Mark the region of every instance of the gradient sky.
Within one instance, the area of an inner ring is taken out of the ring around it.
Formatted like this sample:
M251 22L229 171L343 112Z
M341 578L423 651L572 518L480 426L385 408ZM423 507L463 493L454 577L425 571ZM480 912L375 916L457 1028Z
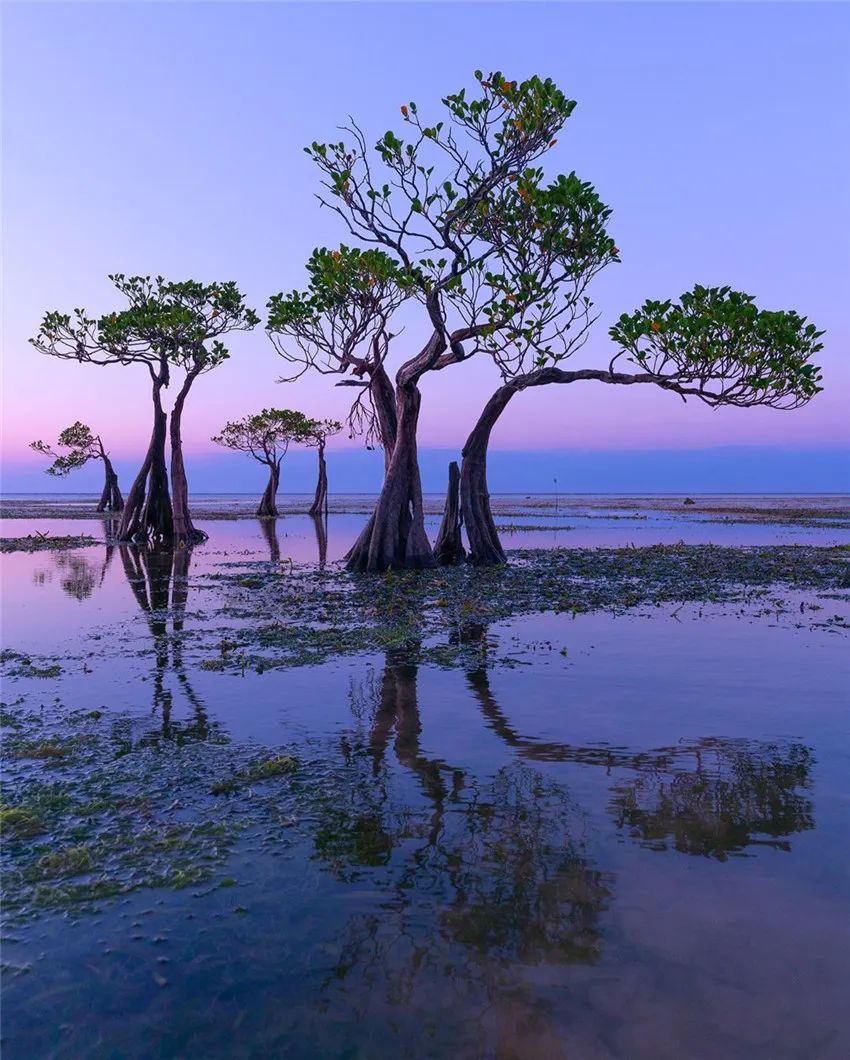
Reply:
M647 297L675 296L696 282L740 286L769 308L795 308L826 329L825 393L801 411L709 410L666 394L588 385L544 389L516 400L494 434L494 449L673 450L747 445L802 450L848 445L850 234L850 8L844 4L484 4L177 4L5 4L3 8L3 460L20 490L24 465L32 465L32 489L48 485L25 444L80 417L101 432L115 455L129 461L146 446L151 418L144 369L75 366L40 356L27 343L45 309L84 306L97 314L116 305L106 274L111 271L238 281L261 312L270 292L304 284L304 262L315 245L338 243L346 234L313 197L318 179L302 145L333 136L335 125L353 113L372 139L398 122L399 103L415 98L423 114L436 112L441 95L471 82L471 70L500 68L513 78L548 75L580 103L546 164L550 173L575 169L615 208L611 226L624 262L599 277L591 293L603 313L594 337L573 363L595 366L608 362L607 323ZM221 422L272 404L343 417L347 394L322 375L276 386L285 368L261 330L234 339L232 360L195 386L183 431L190 456L202 457ZM498 378L492 364L480 357L424 381L422 446L457 450ZM406 335L412 349L421 338L412 320Z

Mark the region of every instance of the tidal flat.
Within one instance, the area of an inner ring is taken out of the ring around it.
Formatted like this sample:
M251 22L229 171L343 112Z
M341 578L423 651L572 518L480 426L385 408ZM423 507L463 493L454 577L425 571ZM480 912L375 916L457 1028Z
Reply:
M284 497L278 521L252 519L247 498L198 498L196 520L210 540L190 551L150 552L111 543L111 523L88 512L89 498L3 500L2 805L4 1055L15 1057L847 1057L850 1048L845 984L850 980L850 504L843 498L520 497L494 499L510 566L349 576L339 562L363 523L370 498L334 498L327 523L305 517L302 499ZM440 517L437 498L429 502L431 536Z

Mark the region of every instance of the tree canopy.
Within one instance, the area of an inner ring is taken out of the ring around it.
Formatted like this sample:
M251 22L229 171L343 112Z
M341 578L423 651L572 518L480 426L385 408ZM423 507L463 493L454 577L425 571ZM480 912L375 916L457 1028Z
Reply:
M267 327L278 352L305 368L360 375L385 359L392 333L389 321L403 302L414 298L424 305L432 334L421 353L404 365L399 381L416 380L424 371L443 368L480 350L511 366L530 356L536 364L556 362L580 341L591 318L591 304L584 294L589 282L603 266L618 259L618 250L605 228L610 213L591 185L572 173L547 181L539 162L576 106L549 80L509 81L499 72L486 76L477 71L477 95L469 100L464 89L443 99L444 120L424 123L414 102L401 106L409 139L387 131L370 150L362 130L353 122L344 128L349 142L315 143L306 150L323 175L321 201L337 213L355 238L372 247L315 251L308 265L309 285L305 291L272 296Z
M291 444L308 442L313 439L317 423L301 412L287 409L267 408L256 414L226 423L219 434L212 437L214 443L233 450L244 452L265 463L273 463L285 454Z
M198 373L211 370L230 355L221 338L231 331L249 329L260 323L257 314L245 305L244 297L234 282L205 284L192 280L173 282L157 277L110 274L109 278L129 304L127 308L95 317L78 307L71 314L54 311L45 314L37 336L29 341L42 353L92 364L166 363Z
M327 439L339 433L342 429L342 423L336 420L329 419L313 419L309 421L309 429L306 439L307 445L318 445L323 447Z
M620 349L611 361L611 371L622 356L660 385L672 387L684 396L693 395L711 405L753 406L760 405L785 409L800 407L821 390L821 370L810 361L822 348L820 340L824 333L794 311L771 311L758 309L752 296L727 287L711 288L698 285L681 296L679 302L647 300L634 314L623 314L608 333Z
M82 467L92 459L103 459L103 447L99 439L86 424L78 421L60 432L56 443L58 448L68 450L64 453L57 453L52 446L40 440L30 442L30 448L53 459L53 463L45 469L46 473L55 477L64 477L72 471Z

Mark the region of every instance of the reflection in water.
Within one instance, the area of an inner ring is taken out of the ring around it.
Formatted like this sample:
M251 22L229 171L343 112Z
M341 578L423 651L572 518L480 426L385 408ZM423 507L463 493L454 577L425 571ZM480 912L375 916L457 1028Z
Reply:
M320 798L313 838L314 857L340 880L372 889L381 900L375 909L350 915L329 949L339 955L323 986L322 1010L341 1014L347 1005L358 1024L398 1018L401 1029L411 1010L423 1012L428 997L439 1007L440 986L465 1000L463 1035L524 1055L550 1051L560 1037L555 1008L541 1002L531 967L597 963L603 955L603 915L617 892L614 875L596 866L586 847L587 818L563 779L538 772L533 762L599 765L613 779L611 811L617 827L634 839L666 849L668 836L676 850L724 859L728 853L764 843L788 847L777 839L813 827L812 806L806 794L814 758L808 747L710 738L649 751L575 745L526 737L509 721L496 700L483 664L466 675L488 728L517 755L513 763L486 777L427 753L422 741L423 724L418 700L418 667L406 653L388 652L380 678L369 677L353 686L349 697L356 725L341 741L344 787ZM481 643L486 657L486 629L479 627L455 631L469 643Z
M521 764L506 766L487 779L427 754L421 744L422 723L417 694L418 667L388 652L380 680L365 680L352 690L352 709L360 724L343 742L346 784L322 805L314 841L315 856L339 878L351 882L368 872L381 897L380 910L350 916L333 948L340 956L323 987L324 1005L351 1005L359 1022L384 1007L420 1006L438 985L467 998L469 1033L478 1037L492 1033L492 1005L498 1000L500 1013L510 997L511 1027L505 1030L514 1040L545 1037L547 1021L532 991L521 984L520 969L543 964L595 963L601 954L600 917L611 895L612 878L592 865L583 846L584 819L565 788ZM390 754L403 773L397 775Z
M781 838L814 827L811 801L805 793L810 787L810 775L814 762L812 750L799 742L783 746L772 743L712 738L646 751L598 746L590 747L524 737L509 723L490 690L487 672L483 667L467 673L467 678L490 728L523 758L549 762L573 762L626 770L636 775L614 788L611 810L618 827L628 831L629 836L657 849L667 849L667 838L679 852L707 855L720 859L754 844L790 848Z
M92 564L84 553L62 551L55 554L53 560L60 573L60 583L64 593L81 601L90 597L96 588L102 585L113 556L114 548L107 545L102 562L98 565Z
M103 1011L130 1012L140 1039L166 1025L172 1037L155 1045L162 1053L213 1056L235 1026L245 1055L399 1055L406 1049L430 1055L602 1056L580 1038L581 1021L603 1040L608 1024L635 1024L645 1043L703 1003L712 1020L713 977L724 984L751 967L720 934L713 950L699 933L719 880L740 900L743 921L762 897L774 901L756 873L730 872L724 858L768 846L789 850L793 835L814 827L811 748L801 744L710 737L647 749L640 734L640 715L622 722L619 745L535 737L533 699L516 704L500 693L502 676L488 668L494 638L485 625L467 623L450 633L466 661L459 675L417 664L417 640L387 654L377 672L361 670L350 691L351 720L317 720L329 697L312 692L315 670L246 678L244 684L277 705L293 687L280 747L300 761L293 776L233 792L240 814L257 823L226 870L244 891L217 890L204 898L172 897L166 989L150 1002L150 973L129 951L142 948L115 932L116 958L79 959L76 966L115 975L123 989L90 991ZM191 667L182 650L192 552L123 548L119 561L146 622L158 732L141 740L169 753L180 740L208 740L216 730L190 683ZM461 688L456 739L433 742L432 689ZM236 681L210 677L209 686L220 699L214 717L225 722ZM79 1022L79 989L68 974L66 1007L51 1025ZM685 876L695 891L668 920L663 901ZM55 569L81 586L95 585L100 574L57 562ZM771 969L751 988L756 1006L778 979ZM810 908L800 915L799 933L811 929L814 948L821 927ZM274 522L261 521L273 563L280 554ZM298 740L307 712L320 735ZM188 724L173 721L183 699L190 705ZM43 1019L40 996L27 1002L34 1021ZM203 933L185 914L204 909ZM234 916L233 905L246 900L251 916ZM206 744L179 751L212 757ZM684 858L684 854L713 858L713 866ZM750 915L756 951L760 918ZM258 807L274 810L270 829ZM315 525L320 556L324 523ZM641 1055L626 1045L616 1055Z
M269 550L269 561L276 564L280 562L280 548L277 530L277 517L266 518L258 519L260 528Z
M812 802L803 792L809 789L813 757L810 749L798 743L785 748L772 744L716 739L706 739L658 752L658 765L644 770L632 783L615 788L611 808L618 826L635 839L656 850L667 850L669 845L684 853L710 856L721 860L754 844L789 850L788 836L814 827Z
M328 538L328 519L327 510L323 514L319 514L312 516L315 532L317 544L318 560L319 569L325 569L327 562Z
M150 549L129 545L119 545L122 565L135 599L146 616L154 643L153 706L161 715L161 737L166 740L207 739L210 727L206 707L194 691L185 668L182 651L182 637L187 596L191 549L184 547ZM179 726L172 720L173 692L165 683L169 668L176 677L182 692L192 708L193 721ZM168 627L169 618L172 626L170 635Z
M282 557L277 529L278 518L266 518L257 520L269 551L269 561L277 565ZM327 524L327 515L309 517L315 531L317 550L317 556L319 569L325 569L327 562L328 541Z
M90 558L92 551L63 550L53 553L51 557L53 563L60 573L60 586L67 595L80 601L87 599L102 585L113 558L114 550L113 540L119 524L115 519L104 519L103 524L104 539L106 547L103 559L93 563ZM34 570L32 579L34 584L42 585L52 583L52 574L48 569L41 568Z

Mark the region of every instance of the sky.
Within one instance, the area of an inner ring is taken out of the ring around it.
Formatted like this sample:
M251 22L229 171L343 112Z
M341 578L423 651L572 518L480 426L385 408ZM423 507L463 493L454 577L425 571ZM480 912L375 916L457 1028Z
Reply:
M473 69L500 69L510 77L551 76L578 105L545 164L549 175L576 169L614 209L610 226L623 260L599 276L591 291L601 315L589 344L573 359L576 367L608 364L610 321L651 297L674 297L698 282L746 289L766 308L794 308L825 329L824 392L802 411L711 410L668 394L588 383L530 391L514 400L492 436L501 488L527 489L573 467L584 469L565 486L598 480L599 489L668 488L690 452L707 487L764 489L788 470L788 489L849 489L850 287L850 6L842 4L698 3L337 3L9 3L3 4L3 311L2 486L5 491L86 488L87 478L52 484L26 444L81 418L99 432L128 474L144 451L150 430L149 387L144 369L72 365L39 355L27 342L46 309L84 306L97 315L119 305L106 275L115 271L238 282L261 314L270 293L302 286L311 249L347 240L337 217L318 206L318 176L302 148L354 114L371 139L400 124L399 105L414 98L423 114L438 116L440 97L472 82ZM212 447L209 438L226 421L271 405L344 419L349 393L319 374L286 385L275 382L287 369L261 330L233 338L231 360L195 385L183 422L189 463L208 488L238 489L258 473ZM457 453L499 378L493 363L479 357L424 380L420 442L428 468ZM343 480L331 489L379 483L381 461L357 440L334 439ZM411 352L424 337L411 316L398 353Z

